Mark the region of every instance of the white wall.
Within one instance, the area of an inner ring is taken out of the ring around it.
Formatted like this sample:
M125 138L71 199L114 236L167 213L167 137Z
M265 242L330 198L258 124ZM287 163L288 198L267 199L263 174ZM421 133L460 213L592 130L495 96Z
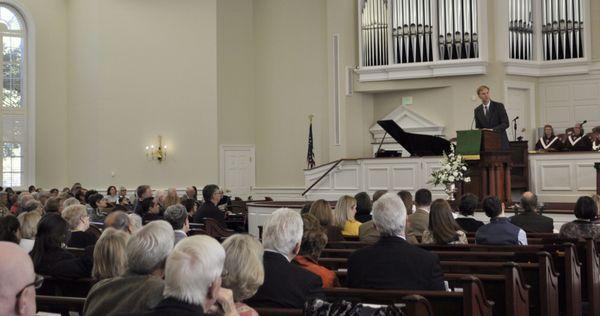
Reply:
M103 187L109 184L120 184L133 187L141 183L162 187L214 182L218 180L217 133L217 73L216 0L147 1L143 0L78 0L69 2L69 121L68 178L70 182L79 181L90 187ZM169 158L162 164L145 159L144 148L147 144L155 144L160 133L169 149Z

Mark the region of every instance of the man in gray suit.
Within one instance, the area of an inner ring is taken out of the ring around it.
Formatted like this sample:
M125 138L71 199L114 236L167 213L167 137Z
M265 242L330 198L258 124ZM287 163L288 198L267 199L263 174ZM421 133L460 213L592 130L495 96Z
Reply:
M432 196L431 192L427 189L419 189L415 195L415 201L416 211L412 214L408 216L408 220L407 235L411 236L412 235L420 239L420 238L425 230L428 229L429 219L429 214L430 206L432 202Z
M168 207L164 214L164 219L171 224L174 231L175 244L176 244L187 236L187 234L189 231L189 222L187 209L181 204L176 204Z

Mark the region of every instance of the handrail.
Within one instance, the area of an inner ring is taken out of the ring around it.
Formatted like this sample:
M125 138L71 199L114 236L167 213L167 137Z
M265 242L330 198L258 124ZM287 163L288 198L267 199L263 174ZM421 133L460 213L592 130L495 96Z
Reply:
M338 160L337 160L333 166L329 169L311 185L300 195L304 196L307 193L317 184L326 176L336 167L344 160L342 159Z

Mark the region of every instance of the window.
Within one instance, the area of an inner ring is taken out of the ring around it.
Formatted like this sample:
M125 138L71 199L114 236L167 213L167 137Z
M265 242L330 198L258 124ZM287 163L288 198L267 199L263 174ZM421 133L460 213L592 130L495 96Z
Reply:
M25 73L25 51L26 31L23 18L13 7L6 4L0 4L0 44L2 48L2 81L2 104L0 108L2 126L1 130L2 134L2 187L20 187L25 185L25 161L28 151L28 137L27 120L28 109L24 93Z

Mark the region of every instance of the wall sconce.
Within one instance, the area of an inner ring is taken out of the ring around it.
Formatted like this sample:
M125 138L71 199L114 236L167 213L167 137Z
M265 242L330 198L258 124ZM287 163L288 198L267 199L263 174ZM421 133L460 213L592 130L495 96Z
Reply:
M163 146L162 143L162 136L158 135L158 146L156 147L153 145L147 146L145 147L146 153L146 157L150 160L158 160L158 162L161 162L166 159L167 153L167 146Z

